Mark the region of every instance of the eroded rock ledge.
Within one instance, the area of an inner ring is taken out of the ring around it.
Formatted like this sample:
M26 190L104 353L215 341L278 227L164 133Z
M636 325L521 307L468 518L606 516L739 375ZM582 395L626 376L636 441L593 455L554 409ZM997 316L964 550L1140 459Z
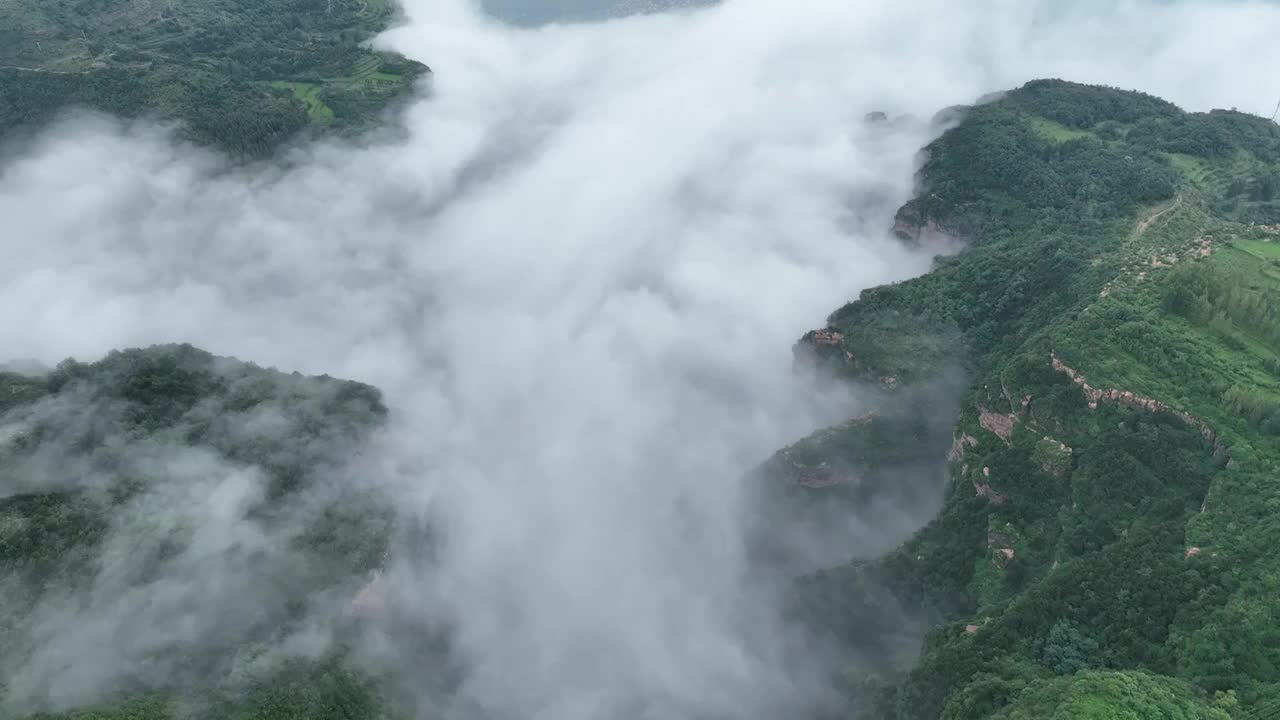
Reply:
M1097 409L1099 403L1106 402L1152 413L1167 413L1177 418L1185 424L1198 430L1205 439L1214 445L1215 454L1225 452L1216 433L1207 422L1198 417L1174 408L1163 402L1125 390L1117 389L1101 389L1091 386L1084 375L1061 360L1055 353L1051 353L1051 360L1054 370L1068 377L1081 388L1090 409Z

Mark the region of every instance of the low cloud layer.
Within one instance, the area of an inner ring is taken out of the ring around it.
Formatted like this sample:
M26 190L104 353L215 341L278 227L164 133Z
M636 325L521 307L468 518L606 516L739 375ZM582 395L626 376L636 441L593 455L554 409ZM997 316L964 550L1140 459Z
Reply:
M0 348L15 360L93 359L111 348L183 341L265 365L363 380L383 388L393 416L380 465L406 516L444 516L446 540L429 574L413 556L395 558L396 591L424 614L450 622L465 669L457 696L499 717L764 717L803 707L826 681L755 585L743 551L741 475L782 443L865 409L858 394L816 387L791 372L791 343L861 289L927 270L930 253L908 251L886 235L894 209L909 197L917 152L938 130L925 121L941 108L1044 75L1144 89L1196 110L1222 105L1267 114L1279 93L1278 6L1259 2L1091 2L1063 10L1058 3L1003 0L964 5L933 0L740 0L689 12L518 31L457 0L409 0L406 23L378 41L433 66L432 93L405 111L406 137L358 145L326 144L291 151L287 167L230 168L210 153L175 144L162 129L84 116L68 118L26 148L9 148L1 174ZM870 110L920 119L889 129L862 121Z

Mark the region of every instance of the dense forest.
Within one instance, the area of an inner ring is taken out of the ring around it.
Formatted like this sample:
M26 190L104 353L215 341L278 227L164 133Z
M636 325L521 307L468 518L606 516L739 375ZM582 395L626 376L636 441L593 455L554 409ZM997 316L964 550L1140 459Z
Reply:
M352 460L388 413L377 390L357 383L285 374L214 356L185 345L116 352L93 364L68 361L43 374L0 373L0 428L0 585L0 711L9 717L25 708L72 704L91 686L116 688L121 699L66 716L38 714L32 717L128 720L170 717L181 697L184 718L368 718L381 704L370 682L344 669L342 628L358 621L345 605L383 564L390 539L390 509L352 473ZM319 657L261 665L254 659L301 631L307 618L329 617L339 633L329 651Z
M845 674L856 718L1265 718L1280 713L1280 595L1276 594L1280 455L1280 325L1275 306L1280 288L1280 125L1236 112L1187 113L1149 95L1055 81L1037 81L966 112L964 119L929 148L918 197L899 214L899 227L931 225L964 238L969 246L919 279L866 291L797 345L799 355L848 378L906 392L945 371L968 376L948 455L950 478L943 512L905 545L885 557L823 572L803 583L796 604L855 649L876 641L887 619L921 617L930 628L921 648L870 666L862 659ZM829 432L821 438L828 466L858 458Z
M151 116L179 122L186 137L195 142L215 146L241 157L263 156L304 131L352 132L372 126L389 103L409 93L415 81L429 72L421 63L367 48L367 41L392 19L394 8L387 0L203 0L199 2L113 2L109 0L17 0L0 5L0 137L35 129L68 108L88 108L124 117Z

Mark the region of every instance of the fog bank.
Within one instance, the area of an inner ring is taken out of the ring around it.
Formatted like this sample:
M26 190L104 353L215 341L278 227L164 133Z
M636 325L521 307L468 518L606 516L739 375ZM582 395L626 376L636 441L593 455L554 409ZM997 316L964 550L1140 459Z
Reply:
M791 344L861 289L925 272L933 249L909 251L887 235L894 210L911 195L917 151L941 129L924 122L939 109L1045 75L1143 89L1197 110L1226 105L1266 115L1274 105L1280 71L1280 9L1265 3L1096 2L1075 10L1044 1L737 0L689 12L638 15L597 23L513 29L459 0L409 0L404 24L378 41L433 66L432 87L404 113L405 138L295 148L290 167L231 168L208 152L176 144L162 129L93 117L70 117L0 166L0 308L0 346L8 358L54 363L68 355L90 360L112 348L181 341L265 365L367 381L383 389L393 417L369 473L394 496L404 517L445 517L442 545L431 566L410 551L392 555L391 586L404 607L451 628L462 677L447 708L481 708L487 718L772 717L808 709L827 689L826 665L779 616L772 587L759 585L743 553L743 474L782 444L868 408L861 391L824 387L792 374ZM891 518L836 520L812 531L828 550L833 537L859 554L859 537L902 538L925 518L906 509ZM886 127L863 122L871 110L922 119Z

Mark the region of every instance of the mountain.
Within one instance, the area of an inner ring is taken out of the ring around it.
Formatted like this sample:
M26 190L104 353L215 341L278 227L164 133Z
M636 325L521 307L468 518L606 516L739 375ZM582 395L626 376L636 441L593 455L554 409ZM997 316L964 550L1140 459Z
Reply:
M244 157L264 156L302 131L355 131L372 126L386 105L408 94L416 80L430 72L424 65L392 54L370 50L363 44L391 21L395 8L385 0L212 0L205 2L78 0L15 0L0 5L0 139L39 128L63 109L82 107L126 117L153 115L179 122L187 138Z
M1191 114L1148 94L1041 79L937 117L954 127L925 149L917 196L898 211L894 230L905 244L944 235L965 245L920 278L866 291L796 343L796 364L875 392L878 408L781 450L749 479L796 519L926 503L943 473L946 494L936 515L903 545L798 578L787 610L841 655L849 715L873 719L1268 718L1280 716L1280 442L1280 125L1233 110ZM361 471L388 413L376 388L326 377L304 378L178 345L119 351L93 363L66 362L51 370L14 365L0 377L0 712L43 720L153 720L181 718L368 720L405 715L392 689L349 661L366 604L378 602L395 514ZM247 158L266 156L301 133L360 131L429 72L423 65L362 46L393 14L381 0L210 0L203 3L15 0L0 7L0 134L13 143L71 106L176 121L187 139ZM796 560L762 528L757 552L789 571ZM296 650L283 662L270 654L284 644Z
M797 345L797 359L901 395L945 372L964 374L950 450L944 450L950 478L942 512L908 542L886 556L819 573L805 583L796 602L851 648L887 648L900 617L921 619L929 629L920 652L886 654L890 661L849 666L851 701L866 718L1173 717L1271 717L1280 707L1280 601L1273 582L1280 568L1280 487L1280 244L1280 125L1238 112L1187 113L1151 95L1042 79L963 112L963 120L928 148L917 197L899 211L896 228L907 243L934 232L964 239L968 246L918 279L865 291ZM865 482L864 425L808 439L802 463L789 451L774 460L793 483L814 466L854 468L823 483ZM939 453L909 434L883 433L904 443L877 454Z
M850 512L921 502L937 470L949 476L942 510L905 544L884 554L805 575L795 584L790 611L849 658L842 674L851 715L862 718L1267 718L1280 709L1279 491L1275 485L1280 447L1280 126L1237 112L1189 113L1147 94L1041 79L977 105L945 111L954 127L926 149L917 197L899 211L895 229L906 243L939 233L967 243L920 278L866 291L796 343L796 363L877 391L881 407L782 450L750 480L787 490L770 501ZM0 373L0 472L10 493L0 500L0 639L7 651L2 699L21 710L53 695L75 707L73 689L94 682L118 688L118 701L51 718L376 718L394 715L393 692L346 662L345 628L357 627L361 604L375 596L390 534L390 511L359 483L359 459L386 415L377 390L357 383L282 374L180 345L114 353L99 362ZM336 627L336 641L312 658L255 665L258 649L302 632L301 619L318 615ZM96 618L117 644L100 657L68 655L87 643L59 637L57 617L65 611ZM151 657L175 646L148 636L148 613L183 613L212 622L194 625L181 656ZM253 584L222 588L200 557L212 537L242 542L232 576ZM209 497L247 511L220 515ZM187 511L153 515L156 502Z
M23 718L28 711L99 703L101 692L118 699L68 715L37 715L33 717L128 720L170 717L181 709L181 717L330 718L372 717L381 705L369 682L344 669L342 631L360 621L354 599L382 564L390 541L391 509L359 478L360 453L387 415L378 390L357 383L279 373L179 345L116 352L91 365L68 361L42 374L0 373L0 630L0 715ZM324 652L279 663L265 661L281 642L303 642L316 618L325 618L338 634Z

